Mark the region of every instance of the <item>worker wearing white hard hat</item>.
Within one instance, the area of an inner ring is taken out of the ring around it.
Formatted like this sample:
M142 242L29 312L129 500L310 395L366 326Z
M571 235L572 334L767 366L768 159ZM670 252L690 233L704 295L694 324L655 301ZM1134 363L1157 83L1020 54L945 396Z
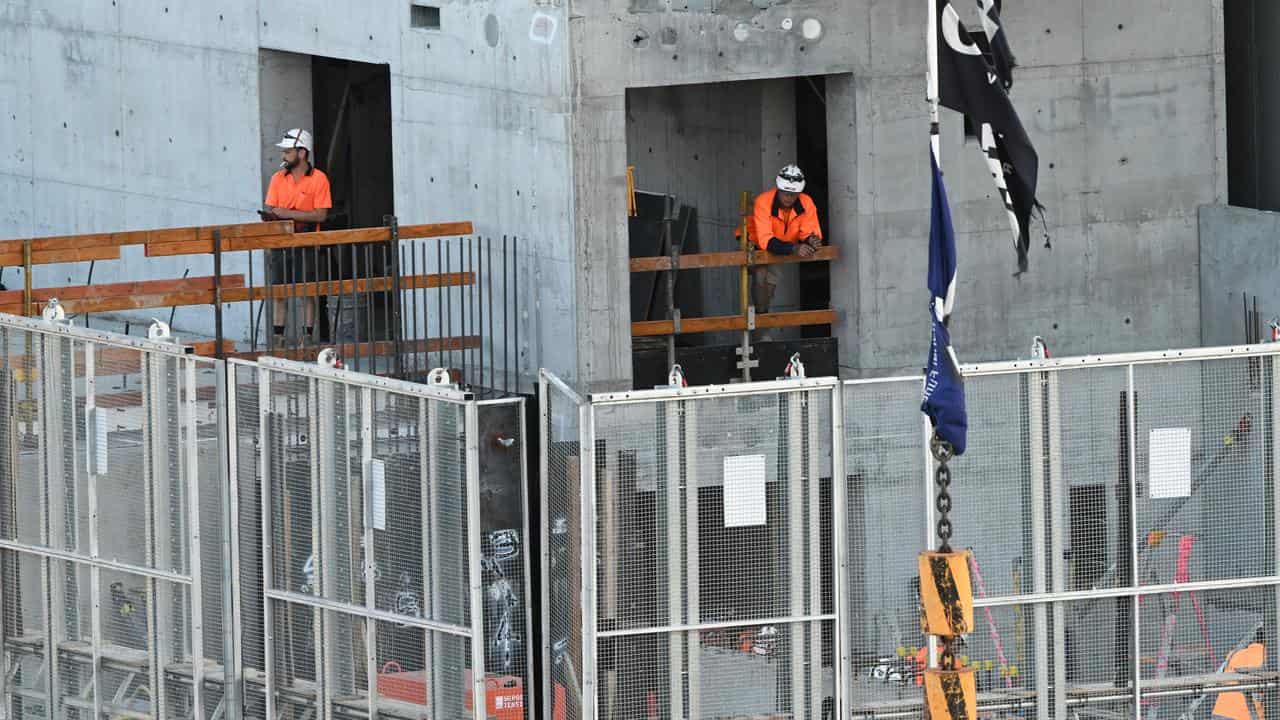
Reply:
M806 182L803 172L795 165L787 165L780 170L775 180L775 187L760 194L755 201L752 215L747 224L751 244L760 251L780 255L812 256L822 244L823 239L817 207L811 197L804 193ZM757 313L768 313L780 279L777 265L760 265L753 268L755 296L754 302Z
M296 232L318 230L325 221L332 206L330 183L326 175L313 165L314 142L311 132L295 127L286 132L282 140L274 145L282 151L281 169L272 176L260 216L265 220L293 220ZM307 263L300 248L271 251L268 259L271 284L294 284L315 280L315 262ZM271 322L274 337L283 342L287 307L283 298L273 301ZM309 340L314 331L317 309L315 301L305 303L303 331Z

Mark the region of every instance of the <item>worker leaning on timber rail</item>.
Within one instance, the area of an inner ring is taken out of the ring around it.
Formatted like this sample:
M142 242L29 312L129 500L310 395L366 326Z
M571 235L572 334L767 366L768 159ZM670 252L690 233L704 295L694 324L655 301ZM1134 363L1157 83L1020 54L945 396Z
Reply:
M318 231L321 223L325 222L332 205L330 184L326 175L313 165L314 144L311 132L296 128L288 131L276 146L282 150L281 169L272 176L264 203L264 209L259 213L264 220L293 220L296 232ZM314 258L308 264L300 247L270 251L268 257L270 280L273 285L315 280L316 271ZM278 348L283 342L285 329L286 305L284 298L273 300L273 330ZM309 341L314 331L317 302L305 302L304 331Z
M748 224L749 239L761 251L777 255L798 255L802 257L812 256L821 245L823 240L817 208L810 196L804 193L806 181L802 170L794 165L788 165L779 171L776 180L776 187L761 194L755 199L753 214ZM756 313L767 313L779 282L778 266L774 265L753 266Z

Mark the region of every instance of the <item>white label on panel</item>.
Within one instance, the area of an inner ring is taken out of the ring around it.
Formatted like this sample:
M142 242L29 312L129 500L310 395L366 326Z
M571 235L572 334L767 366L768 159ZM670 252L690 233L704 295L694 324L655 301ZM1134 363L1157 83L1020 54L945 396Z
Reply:
M1151 430L1149 440L1149 498L1170 498L1189 497L1191 493L1191 449L1190 432L1188 428L1159 428Z
M369 468L372 490L372 500L373 528L377 530L386 530L386 499L385 476L385 461L376 459L370 461Z
M729 527L737 527L763 525L767 523L765 455L725 456L723 464L724 526Z

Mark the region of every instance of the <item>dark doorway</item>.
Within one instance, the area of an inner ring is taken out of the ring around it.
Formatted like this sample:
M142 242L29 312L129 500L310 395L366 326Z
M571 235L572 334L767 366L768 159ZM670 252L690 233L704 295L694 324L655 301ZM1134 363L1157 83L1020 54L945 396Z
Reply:
M317 151L316 164L329 175L334 204L326 229L341 229L383 225L384 216L394 214L394 190L392 160L391 106L389 66L312 56L312 95Z
M311 58L312 96L317 154L316 163L330 178L333 208L323 229L330 230L382 226L394 210L389 66L315 56ZM370 307L364 310L358 301L333 307L333 313L321 312L321 337L337 340L387 339L390 297L382 293L368 296ZM330 276L345 278L388 276L394 267L383 243L348 246L332 252L328 260ZM321 299L321 308L333 304Z

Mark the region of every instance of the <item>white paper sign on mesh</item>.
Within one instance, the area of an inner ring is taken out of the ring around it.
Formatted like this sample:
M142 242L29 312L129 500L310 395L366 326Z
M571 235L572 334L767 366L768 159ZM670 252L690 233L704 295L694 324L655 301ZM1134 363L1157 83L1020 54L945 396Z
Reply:
M763 525L767 522L765 455L725 456L723 463L724 526L729 527L738 527Z
M1154 499L1188 497L1191 493L1191 441L1189 428L1157 428L1150 431L1148 452L1149 458L1149 497Z

